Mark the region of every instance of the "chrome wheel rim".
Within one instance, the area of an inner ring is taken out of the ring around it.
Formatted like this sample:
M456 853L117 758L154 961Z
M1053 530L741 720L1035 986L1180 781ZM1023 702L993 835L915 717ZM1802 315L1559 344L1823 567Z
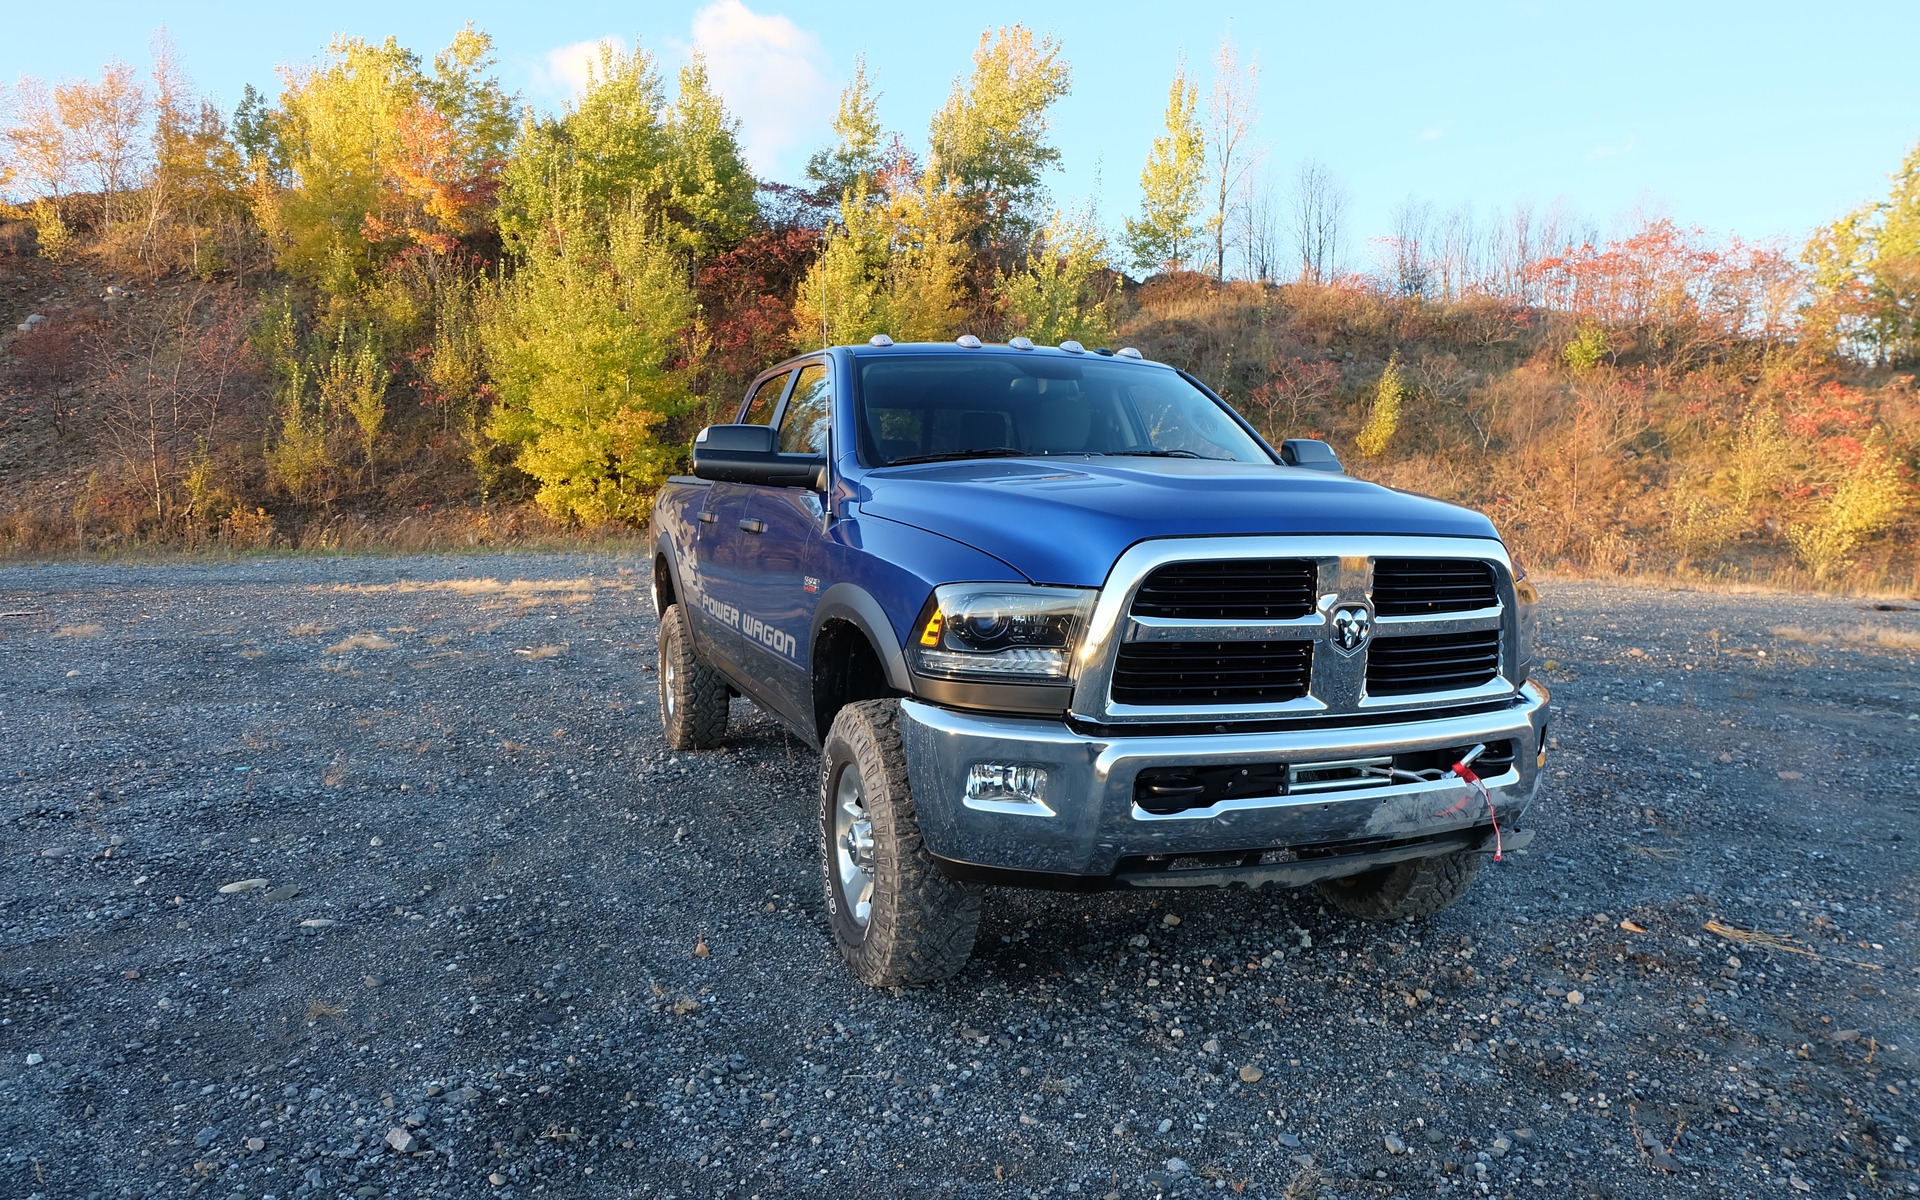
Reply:
M837 884L844 909L856 925L863 928L869 923L874 885L874 846L872 824L865 804L864 789L858 767L850 763L841 770L835 789L833 804L833 848Z

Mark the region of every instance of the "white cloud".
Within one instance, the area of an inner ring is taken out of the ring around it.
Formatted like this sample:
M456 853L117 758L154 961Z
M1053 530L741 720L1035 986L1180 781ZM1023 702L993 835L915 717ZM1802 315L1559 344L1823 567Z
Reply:
M1637 148L1637 135L1630 135L1621 142L1601 144L1591 148L1586 157L1589 162L1598 162L1628 156Z
M779 174L785 152L818 141L830 120L837 93L826 71L826 56L817 37L785 16L756 13L739 0L717 0L696 12L692 24L692 45L705 54L712 84L741 125L741 144L750 165L759 175Z
M627 41L615 35L599 39L583 41L556 48L547 53L540 74L540 85L548 92L571 99L576 98L586 91L591 68L597 67L602 45L610 46L617 52L624 53L627 49Z

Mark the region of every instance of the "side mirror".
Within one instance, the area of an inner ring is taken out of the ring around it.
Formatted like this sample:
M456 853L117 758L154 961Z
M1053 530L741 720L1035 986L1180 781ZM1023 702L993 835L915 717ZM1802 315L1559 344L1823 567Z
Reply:
M1280 448L1282 462L1287 465L1305 469L1336 473L1344 473L1336 454L1328 444L1322 441L1307 439L1287 439L1282 442Z
M731 482L774 487L818 487L825 472L825 456L782 454L775 449L774 430L770 426L726 424L707 426L695 437L692 453L692 470L695 477L715 482Z

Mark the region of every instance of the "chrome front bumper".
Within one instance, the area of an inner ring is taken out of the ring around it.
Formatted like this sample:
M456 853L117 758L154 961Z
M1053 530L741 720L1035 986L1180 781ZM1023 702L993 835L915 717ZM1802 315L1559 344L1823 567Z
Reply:
M1548 709L1547 690L1529 682L1507 708L1471 715L1424 718L1395 723L1268 732L1092 737L1075 732L1057 720L978 715L905 699L901 707L901 729L910 780L926 849L941 859L992 870L1100 877L1112 875L1132 858L1307 847L1364 847L1489 829L1488 808L1456 779L1266 797L1240 798L1170 816L1152 814L1134 805L1136 775L1148 768L1287 763L1323 763L1509 740L1516 744L1512 768L1485 781L1503 826L1520 818L1535 796ZM969 801L965 782L977 762L1043 767L1048 775L1044 804L1012 800Z

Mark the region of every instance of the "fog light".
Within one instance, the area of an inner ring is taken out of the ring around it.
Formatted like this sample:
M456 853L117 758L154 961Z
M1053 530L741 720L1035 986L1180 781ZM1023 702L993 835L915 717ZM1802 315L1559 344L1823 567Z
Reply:
M1046 800L1048 773L1044 767L1022 764L982 762L973 764L969 771L965 787L965 800L970 806L981 807L1017 806L1047 811Z

